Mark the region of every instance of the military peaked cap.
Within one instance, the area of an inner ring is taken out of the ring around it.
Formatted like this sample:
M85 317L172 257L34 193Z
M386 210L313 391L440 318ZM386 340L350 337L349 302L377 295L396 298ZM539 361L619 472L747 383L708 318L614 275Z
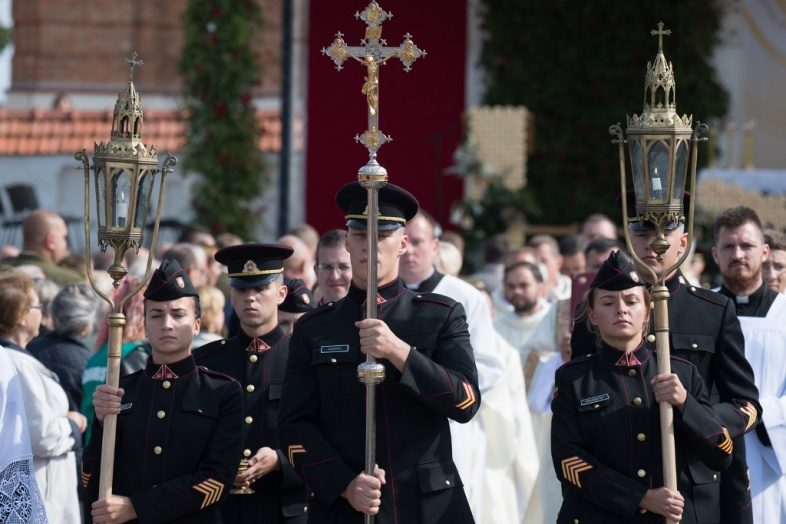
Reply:
M301 279L293 279L285 278L284 282L287 287L287 295L284 301L278 307L279 310L291 313L303 313L315 309L316 305L312 293Z
M591 284L590 288L597 288L609 291L619 291L629 289L637 286L644 285L636 272L634 264L628 256L622 251L618 250L611 253L596 274Z
M289 257L293 252L292 248L276 244L269 244L247 243L224 248L216 252L215 257L216 261L227 266L230 286L237 288L248 288L264 286L274 280L283 273L283 260Z
M405 226L407 221L414 217L420 207L417 201L408 191L393 184L387 184L378 190L378 230L393 230ZM337 205L345 212L346 226L356 229L365 229L367 225L368 214L367 201L367 190L357 182L351 182L341 187L336 196Z

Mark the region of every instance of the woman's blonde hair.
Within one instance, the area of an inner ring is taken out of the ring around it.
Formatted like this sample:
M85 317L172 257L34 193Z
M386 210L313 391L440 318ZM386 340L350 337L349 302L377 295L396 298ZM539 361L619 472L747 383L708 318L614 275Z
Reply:
M214 286L201 286L198 291L201 305L202 328L207 329L214 324L219 316L223 312L226 301L224 294L219 289Z

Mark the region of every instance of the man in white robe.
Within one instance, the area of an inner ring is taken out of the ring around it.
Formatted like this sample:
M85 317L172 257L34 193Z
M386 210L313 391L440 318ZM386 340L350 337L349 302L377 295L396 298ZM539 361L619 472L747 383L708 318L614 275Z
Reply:
M438 273L432 264L440 246L435 236L435 223L432 218L421 211L406 226L409 243L408 252L401 257L400 276L407 286L419 292L433 292L447 296L461 303L465 310L478 373L482 400L478 415L466 424L450 423L454 457L477 524L521 523L532 493L539 468L537 453L533 453L534 439L518 354L503 341L499 342L493 326L487 300L481 292L459 278Z

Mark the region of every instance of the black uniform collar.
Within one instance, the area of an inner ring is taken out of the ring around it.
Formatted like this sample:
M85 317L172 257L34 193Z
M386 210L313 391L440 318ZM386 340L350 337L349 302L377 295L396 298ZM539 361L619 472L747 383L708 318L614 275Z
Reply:
M724 285L721 286L719 292L732 300L736 306L738 316L765 317L767 314L771 305L777 297L777 293L769 288L766 284L762 284L755 292L747 296L738 296L734 294Z
M256 348L256 352L263 351L272 347L280 341L285 335L284 330L277 324L272 330L265 334L257 337L252 337L247 334L241 329L237 337L240 346L247 348L253 343Z
M624 358L625 354L621 351L608 345L606 342L601 341L601 346L599 354L602 361L613 366L620 365L618 366L634 367L645 363L649 358L649 352L646 348L643 339L642 342L626 359L638 361L638 364L631 365L626 363Z
M402 281L397 278L390 283L378 288L377 297L377 303L381 304L396 298L402 294L406 289ZM353 280L351 284L347 297L354 302L363 305L366 300L366 290L357 287Z
M176 379L187 375L196 370L196 364L192 355L190 355L180 361L168 364L154 364L152 356L148 358L147 364L144 372L146 376L156 380Z
M687 282L680 270L677 270L671 277L666 280L665 284L670 294L673 294L681 288Z
M414 287L409 287L414 291L422 293L431 293L436 287L442 279L444 275L435 269L433 269L432 273L427 279L423 281L418 285Z

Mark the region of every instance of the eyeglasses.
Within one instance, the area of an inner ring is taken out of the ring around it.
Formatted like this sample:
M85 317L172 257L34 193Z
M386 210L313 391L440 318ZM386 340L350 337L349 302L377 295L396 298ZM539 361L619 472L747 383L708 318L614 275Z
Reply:
M32 305L31 304L30 309L35 309L42 310L44 309L44 305L40 303L38 304Z
M347 273L351 271L351 266L347 264L329 265L331 264L317 264L317 271L321 273L326 273L328 274L337 271L342 274Z

